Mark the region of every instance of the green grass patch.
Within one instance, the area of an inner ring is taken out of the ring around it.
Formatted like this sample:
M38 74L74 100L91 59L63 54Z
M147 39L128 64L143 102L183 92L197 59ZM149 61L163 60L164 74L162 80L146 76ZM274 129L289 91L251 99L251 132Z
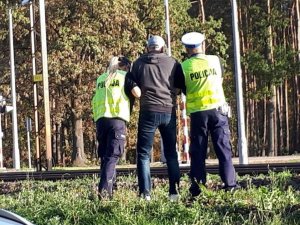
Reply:
M94 191L98 183L98 177L72 180L63 180L54 182L29 180L21 182L9 183L1 183L0 207L16 213L26 218L37 225L97 225L101 224L140 225L185 225L198 225L202 224L221 225L261 224L274 225L287 225L300 224L300 178L295 174L286 171L279 173L271 172L267 175L262 175L254 177L249 176L237 177L243 188L233 193L224 192L221 188L221 183L218 176L210 174L207 188L203 187L201 195L192 202L188 193L189 183L187 176L182 177L180 190L181 198L179 202L168 202L168 182L163 179L153 178L152 200L148 203L137 197L137 178L133 175L127 177L118 177L118 185L113 200L99 200Z

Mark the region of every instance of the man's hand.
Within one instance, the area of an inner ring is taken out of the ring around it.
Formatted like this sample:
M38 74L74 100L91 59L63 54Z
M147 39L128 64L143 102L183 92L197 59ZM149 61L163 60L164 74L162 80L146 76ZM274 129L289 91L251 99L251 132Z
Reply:
M139 87L137 86L135 86L131 91L131 92L135 98L140 98L141 94L141 91Z

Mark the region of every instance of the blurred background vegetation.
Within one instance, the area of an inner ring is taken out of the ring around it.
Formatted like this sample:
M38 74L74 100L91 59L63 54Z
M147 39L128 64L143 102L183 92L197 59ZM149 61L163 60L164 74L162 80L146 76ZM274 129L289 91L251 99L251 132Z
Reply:
M145 51L146 41L149 35L156 34L165 37L165 14L163 0L117 0L113 1L99 0L46 0L47 39L52 138L53 165L57 166L78 165L88 165L97 163L95 129L91 111L91 101L97 77L105 71L108 59L113 55L124 55L134 60ZM300 85L299 81L300 39L299 0L276 0L260 1L238 0L239 33L240 37L246 128L249 152L249 156L275 156L297 154L300 146ZM238 156L237 143L237 123L231 9L231 1L209 0L190 1L186 0L169 0L169 6L172 56L181 61L185 58L184 49L180 41L182 34L195 30L206 34L206 54L218 54L224 61L226 71L224 81L225 93L233 111L233 117L230 121L234 156ZM28 6L13 6L14 34L19 140L22 165L27 166L28 159L25 121L27 116L34 119L32 70L29 11ZM6 97L11 99L10 80L10 69L7 1L0 1L0 92ZM135 150L137 129L138 107L136 103L128 131L126 151L122 162L135 163ZM12 167L12 137L11 114L5 114L2 118L4 137L3 149L4 155L4 166ZM34 2L35 14L37 73L42 73L38 1ZM38 84L41 154L45 158L44 122L42 82ZM160 148L159 134L155 138L153 160L159 160ZM178 136L178 149L182 150L182 135ZM180 109L178 109L178 131L181 131L180 116ZM32 140L32 159L35 157L35 146ZM214 157L212 152L209 157Z

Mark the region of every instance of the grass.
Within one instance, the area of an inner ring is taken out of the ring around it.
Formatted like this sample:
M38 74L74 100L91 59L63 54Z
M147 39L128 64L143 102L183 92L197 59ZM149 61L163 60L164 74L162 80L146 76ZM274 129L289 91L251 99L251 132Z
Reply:
M168 182L162 179L153 178L152 201L146 202L138 198L136 177L132 175L128 177L118 177L118 188L115 193L113 200L99 201L92 189L98 184L98 177L73 180L64 180L57 182L47 182L30 180L16 183L5 184L1 183L0 207L17 213L37 225L97 225L101 224L140 225L192 225L209 224L213 225L246 224L287 225L300 224L300 176L287 171L279 173L271 172L267 175L262 175L254 177L248 176L238 177L239 182L244 188L234 193L227 193L220 189L220 181L218 175L209 175L209 180L207 188L202 188L202 195L192 202L188 192L188 178L184 176L181 182L181 201L174 203L169 202L167 194Z

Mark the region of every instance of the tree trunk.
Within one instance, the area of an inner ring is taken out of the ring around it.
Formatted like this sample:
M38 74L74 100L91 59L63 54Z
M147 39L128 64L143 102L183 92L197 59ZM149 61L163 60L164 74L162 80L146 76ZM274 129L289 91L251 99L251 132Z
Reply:
M294 95L293 100L294 98L293 105L294 103L293 118L294 119L293 126L293 152L291 153L298 153L299 145L299 138L300 140L299 133L299 96L299 84L298 78L296 75L294 78Z
M299 3L300 5L299 0L295 0L296 11L297 23L297 41L298 57L298 62L300 62L300 12L299 8L299 6L300 8Z
M277 132L278 140L277 144L278 146L277 155L282 155L283 153L284 146L283 145L283 112L282 107L283 109L283 100L282 93L283 89L282 84L278 87L277 92L277 119Z
M61 141L61 126L58 124L56 124L56 130L55 134L56 138L56 153L57 163L60 164L62 163L61 158L62 158L61 155L61 143L60 145Z
M66 166L66 153L67 151L70 147L70 145L68 137L69 136L68 131L68 127L63 124L62 126L61 133L61 145L62 143L61 150L62 148L61 157L61 162L63 166Z
M299 70L297 75L296 73L295 81L296 89L296 116L295 114L296 120L296 142L295 150L296 148L299 152L300 138L300 98L300 93L299 78L296 76L299 76ZM297 25L297 41L298 59L298 65L299 67L300 59L300 19L299 0L296 0L296 7Z
M52 143L52 150L53 162L53 166L57 165L58 164L57 151L57 137L56 133L57 133L56 127L57 129L56 124L52 123L52 139L51 137Z
M205 13L203 0L199 0L199 15L200 23L204 24L206 20L205 17ZM203 42L202 47L203 52L205 53L205 48L206 50L205 43L206 42Z
M263 100L263 129L262 127L263 131L263 143L262 156L265 156L266 154L267 138L267 101L265 97Z
M248 28L242 23L244 22L243 17L244 15L247 19L247 9L244 10L244 13L242 7L238 7L238 27L243 28L245 28L239 31L240 36L240 48L241 56L244 57L245 55L245 38L244 31ZM245 98L245 123L246 125L245 130L246 140L250 140L252 137L252 131L251 129L253 124L250 122L251 120L252 101L248 98ZM249 78L247 68L244 66L241 67L242 71L242 78L245 90L245 93L250 93L251 89L251 82ZM248 142L249 156L253 155L253 149L252 142Z
M285 79L284 86L284 103L285 109L284 114L285 124L284 122L285 128L285 142L284 144L287 151L287 152L291 151L288 149L290 149L289 140L290 140L289 127L289 110L288 93L288 84L287 79Z
M269 143L268 150L268 155L270 156L274 156L275 154L275 137L276 131L275 133L276 127L275 119L276 117L276 88L272 82L270 82L269 87L270 92L271 94L269 98L268 105L268 145ZM269 32L268 39L268 60L271 65L272 65L274 61L273 54L273 49L272 32L272 28L271 23L268 28L268 34ZM267 3L268 13L268 17L272 16L271 15L271 0L268 0Z
M75 166L85 166L86 164L86 157L84 151L83 129L82 122L82 118L77 118L79 117L75 116L73 118L73 143L72 160L72 164Z

